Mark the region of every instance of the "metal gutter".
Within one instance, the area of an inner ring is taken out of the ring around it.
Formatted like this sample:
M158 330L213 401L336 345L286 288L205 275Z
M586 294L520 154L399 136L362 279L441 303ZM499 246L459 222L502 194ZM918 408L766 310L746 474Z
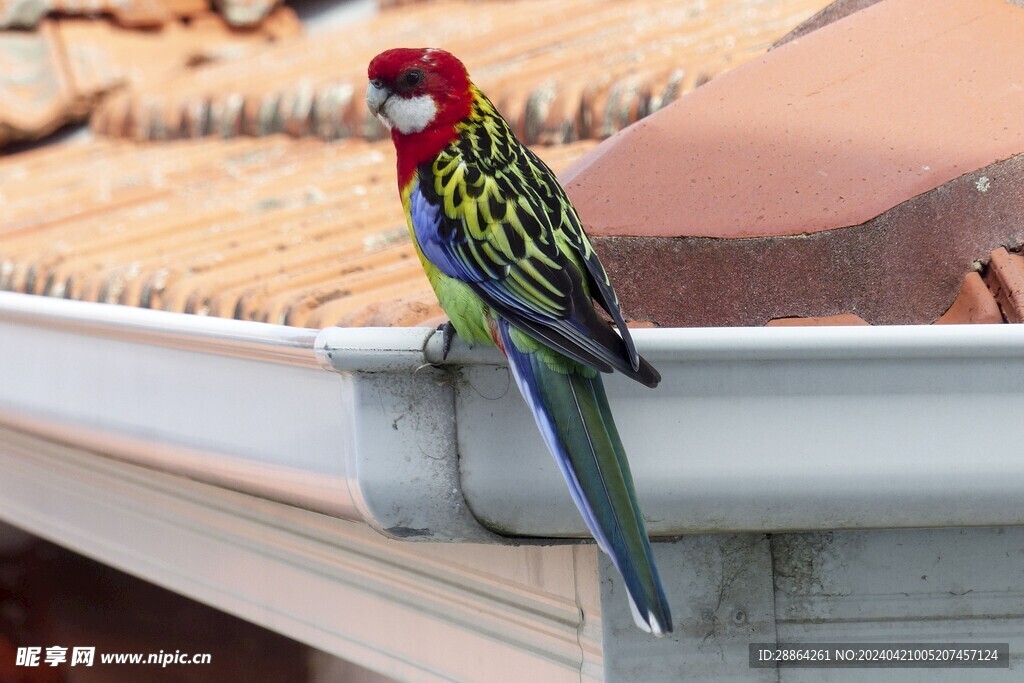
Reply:
M310 367L316 367L320 364L314 349L317 330L287 327L209 317L193 316L114 305L99 304L0 292L0 321L29 328L33 327L59 331L69 331L90 336L149 345Z
M671 329L637 330L637 347L663 372L663 383L653 391L616 376L607 380L608 391L652 534L666 536L686 533L957 526L1014 525L1024 524L1024 465L1017 426L1024 412L1024 325L968 326ZM466 366L463 375L474 390L460 392L457 399L462 478L466 498L478 518L509 533L551 536L576 535L582 530L570 502L562 500L556 468L532 446L524 447L527 416L501 373L483 366Z
M469 515L459 489L451 388L438 370L381 374L389 363L397 370L423 357L422 350L433 329L395 329L365 338L365 331L353 330L362 350L348 358L361 372L337 372L324 362L329 352L317 349L318 331L8 293L0 293L0 424L66 444L162 471L369 525L390 536L454 540L497 541Z
M373 526L389 536L423 540L502 541L486 529L513 535L552 537L585 535L585 530L497 352L455 346L443 372L430 364L440 362L440 336L425 328L301 329L0 293L0 424L138 464ZM638 348L660 368L665 380L656 391L610 376L608 388L652 533L668 537L680 533L1024 524L1024 469L1014 428L1024 408L1024 325L885 327L668 329L635 330Z

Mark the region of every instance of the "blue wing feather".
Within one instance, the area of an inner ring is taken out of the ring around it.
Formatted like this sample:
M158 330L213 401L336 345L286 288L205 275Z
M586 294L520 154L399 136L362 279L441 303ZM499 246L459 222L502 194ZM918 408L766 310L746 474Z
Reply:
M441 233L443 216L440 206L427 200L417 180L409 196L409 207L414 237L425 257L444 274L465 282L481 281L485 276L478 272L474 272L465 261L461 259L451 250L449 241L442 238Z

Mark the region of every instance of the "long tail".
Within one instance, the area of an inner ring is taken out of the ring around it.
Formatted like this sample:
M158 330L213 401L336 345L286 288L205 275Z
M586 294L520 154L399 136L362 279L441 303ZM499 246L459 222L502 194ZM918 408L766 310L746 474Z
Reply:
M555 369L538 351L525 351L517 346L507 322L498 320L499 333L515 379L534 416L546 442L567 481L571 494L587 525L602 550L608 554L625 582L634 619L639 628L659 636L672 631L672 620L669 607L653 557L624 450L614 422L599 373L589 373L566 358L566 366Z

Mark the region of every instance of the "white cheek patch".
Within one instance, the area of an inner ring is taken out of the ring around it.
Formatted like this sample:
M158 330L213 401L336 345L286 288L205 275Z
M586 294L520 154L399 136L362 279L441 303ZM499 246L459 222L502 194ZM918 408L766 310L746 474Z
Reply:
M434 119L437 113L437 107L432 97L428 95L423 95L407 99L396 96L389 98L384 106L384 114L393 128L405 135L422 132Z

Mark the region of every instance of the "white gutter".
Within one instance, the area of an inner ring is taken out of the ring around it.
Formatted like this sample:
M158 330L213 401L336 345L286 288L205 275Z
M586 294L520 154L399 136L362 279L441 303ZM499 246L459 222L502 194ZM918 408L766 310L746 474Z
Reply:
M451 391L439 371L379 373L389 363L400 369L422 362L422 349L434 330L422 328L394 329L367 339L363 330L352 331L364 343L346 358L368 372L338 373L323 364L329 352L317 349L318 331L6 293L0 293L0 424L159 470L350 520L367 523L392 536L421 535L437 540L495 540L468 514L459 490Z
M152 468L372 526L391 536L424 540L501 541L476 521L508 534L548 537L585 535L585 530L497 352L454 347L448 373L429 366L440 361L440 336L425 328L302 329L0 293L0 424ZM1024 325L807 328L636 329L637 346L661 371L665 381L654 391L614 376L607 380L609 393L652 533L668 537L679 533L1024 524L1024 468L1016 427L1024 410Z

